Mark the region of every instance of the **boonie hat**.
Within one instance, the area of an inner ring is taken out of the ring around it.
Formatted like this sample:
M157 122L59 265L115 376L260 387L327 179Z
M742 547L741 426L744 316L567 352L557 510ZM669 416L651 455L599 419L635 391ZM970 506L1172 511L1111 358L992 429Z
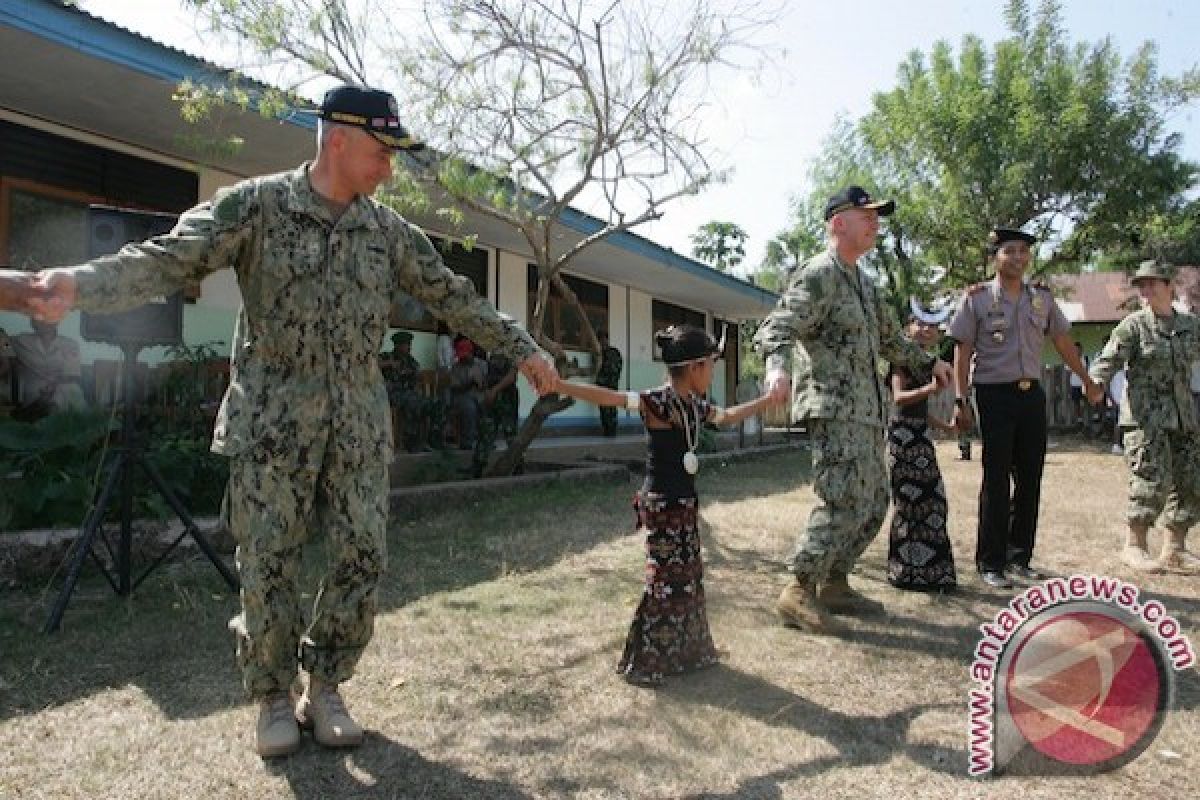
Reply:
M1172 265L1162 262L1156 260L1150 259L1141 262L1131 279L1131 283L1135 285L1141 280L1148 279L1156 279L1169 282L1174 278L1174 269Z

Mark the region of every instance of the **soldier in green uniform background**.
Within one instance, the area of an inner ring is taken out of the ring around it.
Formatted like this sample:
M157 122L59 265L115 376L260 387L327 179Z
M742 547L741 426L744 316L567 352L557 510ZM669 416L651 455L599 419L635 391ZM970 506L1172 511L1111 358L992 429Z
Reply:
M492 352L487 359L487 374L482 398L477 437L473 455L472 473L476 477L481 477L495 448L497 436L502 434L507 445L517 433L519 394L516 384L516 370L507 356L499 352Z
M1185 549L1186 536L1200 514L1200 423L1190 393L1191 366L1200 356L1200 318L1177 310L1172 305L1173 269L1168 265L1146 260L1131 278L1143 301L1143 308L1129 315L1118 324L1089 372L1095 381L1107 385L1124 364L1126 368L1126 387L1118 421L1124 430L1124 453L1130 472L1127 518L1129 529L1122 557L1131 568L1156 572L1159 568L1190 572L1200 571L1200 559ZM1161 513L1167 530L1158 562L1151 560L1147 548L1147 533ZM1098 400L1103 389L1097 388L1093 402Z
M792 416L807 423L813 455L813 487L819 499L794 550L790 566L794 579L781 593L776 609L786 624L818 633L831 627L825 612L864 610L878 606L850 588L846 577L860 555L879 531L891 499L884 460L884 429L888 412L878 369L879 359L934 372L941 386L949 384L950 365L929 355L904 334L869 279L859 269L858 260L876 245L880 217L894 211L894 202L874 202L863 188L851 185L829 199L824 213L829 241L828 248L794 272L776 307L755 335L755 344L765 356L767 389L784 400L792 388L785 367L788 350L796 349L797 389Z
M623 367L623 359L619 350L610 345L608 332L602 329L597 335L601 350L600 362L595 381L596 385L614 390L619 388ZM608 437L616 437L618 428L617 411L616 407L601 406L599 412L603 436Z
M445 424L443 407L439 400L420 394L418 383L421 366L411 353L412 334L402 330L392 335L393 349L390 355L381 361L381 368L386 385L390 404L401 413L404 423L404 440L403 445L408 452L418 452L442 444L440 435ZM421 440L422 433L427 431L428 448Z
M454 328L512 356L539 394L554 386L557 373L526 332L476 294L470 280L447 270L425 234L371 196L392 174L394 150L414 144L398 120L396 100L386 92L347 86L328 91L319 109L316 160L293 171L242 181L183 214L172 232L77 267L42 271L30 285L35 293L18 309L41 319L59 319L73 306L92 311L116 311L137 306L229 266L235 270L242 300L234 327L229 385L215 424L212 449L230 458L230 478L225 504L227 523L237 542L242 611L231 623L246 691L260 703L254 744L262 757L289 754L300 746L299 724L313 727L317 742L332 747L358 745L364 735L345 707L337 687L351 676L373 632L377 583L386 565L388 478L392 439L387 392L378 359L395 293L405 291ZM302 546L317 531L328 540L329 565L306 621L299 578ZM309 679L295 706L289 694L301 666Z

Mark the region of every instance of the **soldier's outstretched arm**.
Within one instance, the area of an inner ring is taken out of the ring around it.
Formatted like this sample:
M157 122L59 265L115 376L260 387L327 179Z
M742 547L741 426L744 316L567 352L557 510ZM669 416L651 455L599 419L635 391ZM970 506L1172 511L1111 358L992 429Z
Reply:
M768 392L778 402L786 398L790 391L789 354L796 343L812 335L829 313L834 291L828 280L829 273L803 268L792 271L787 287L781 296L776 307L766 318L754 337L754 346L763 356L766 368L765 385Z
M543 368L526 360L542 352L528 332L510 316L502 313L476 291L471 281L447 268L428 237L417 227L404 223L393 228L393 255L399 287L426 306L451 329L465 334L488 350L498 349L516 362L527 378L532 377L526 366L534 370L533 375L543 375Z
M255 186L249 182L218 191L212 200L184 212L170 232L139 243L126 244L118 253L97 258L77 266L44 270L38 283L52 293L42 311L49 319L60 310L52 304L69 298L72 304L84 310L111 312L129 309L178 290L240 260L243 249L256 230L259 207ZM60 294L60 287L69 295Z
M1088 374L1092 381L1105 387L1110 386L1111 378L1127 364L1132 351L1133 341L1133 330L1127 318L1115 327L1102 350L1093 360Z

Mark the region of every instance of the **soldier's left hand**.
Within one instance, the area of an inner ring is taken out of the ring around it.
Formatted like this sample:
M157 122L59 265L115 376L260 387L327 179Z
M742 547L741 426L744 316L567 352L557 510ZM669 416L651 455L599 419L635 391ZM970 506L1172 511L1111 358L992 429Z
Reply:
M538 353L523 360L517 367L540 397L553 391L558 384L559 376L553 363L544 354Z
M1105 393L1103 386L1088 379L1085 389L1088 401L1092 406L1100 405L1104 399Z

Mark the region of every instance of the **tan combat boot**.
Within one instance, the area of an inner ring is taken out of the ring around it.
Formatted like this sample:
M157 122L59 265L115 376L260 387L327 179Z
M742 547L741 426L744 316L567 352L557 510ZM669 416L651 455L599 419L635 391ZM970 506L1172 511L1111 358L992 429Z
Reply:
M1128 566L1141 572L1156 573L1161 571L1160 564L1149 556L1147 541L1149 525L1130 523L1124 547L1121 553L1121 560Z
M833 630L832 623L818 601L816 593L810 581L797 578L783 589L777 602L777 610L785 625L814 633L827 633Z
M1186 540L1187 532L1168 528L1164 539L1163 546L1158 562L1162 568L1176 573L1193 574L1200 574L1200 559L1186 549Z
M261 700L256 729L255 744L257 753L264 758L278 757L292 754L299 749L301 741L300 730L296 721L290 697L287 692L276 692Z
M363 729L351 717L339 692L337 685L325 684L310 676L307 692L300 698L295 711L296 721L307 730L311 729L317 742L326 747L352 747L360 745L363 740Z
M866 615L881 615L885 613L883 604L867 597L851 588L846 573L835 573L830 574L820 591L820 601L830 613L837 615L859 614Z

